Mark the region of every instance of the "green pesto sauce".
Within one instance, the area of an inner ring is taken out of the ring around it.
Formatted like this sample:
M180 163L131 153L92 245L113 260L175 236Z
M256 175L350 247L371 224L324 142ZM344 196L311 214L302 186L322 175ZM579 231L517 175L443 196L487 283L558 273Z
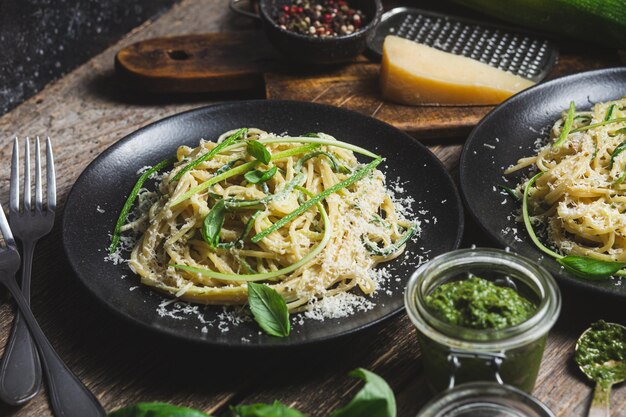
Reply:
M497 285L485 279L477 277L473 277L469 279L442 284L426 297L426 305L433 313L450 324L473 329L501 329L513 326L523 322L532 316L536 310L535 304L518 294L514 289Z
M623 327L600 320L592 324L589 330L583 334L579 340L575 356L576 361L586 375L591 379L595 381L602 381L614 383L620 382L626 379L626 332Z

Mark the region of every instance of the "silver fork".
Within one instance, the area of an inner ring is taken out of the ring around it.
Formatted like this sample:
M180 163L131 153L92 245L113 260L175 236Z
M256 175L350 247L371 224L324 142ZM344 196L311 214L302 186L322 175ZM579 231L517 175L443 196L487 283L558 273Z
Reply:
M20 213L19 141L16 136L14 143L11 172L10 207L10 226L16 238L22 243L23 257L21 289L26 301L30 303L30 294L32 262L35 247L38 240L50 232L54 223L56 203L56 193L53 157L49 139L47 139L47 203L44 211L43 204L41 172L40 142L38 136L35 143L35 208L31 203L30 139L25 140L23 209ZM28 329L18 310L15 317L11 333L0 366L0 398L12 405L19 405L25 403L37 394L41 386L42 373L39 358Z
M5 285L15 300L22 317L34 341L42 361L46 377L52 410L57 417L102 417L106 413L96 398L67 367L54 350L39 326L30 309L29 302L15 280L15 275L20 267L20 258L15 241L1 205L0 206L0 231L7 247L0 249L0 283ZM23 270L28 269L28 281L30 277L30 265L32 261L32 254L36 240L50 231L54 218L54 211L56 207L56 192L54 167L51 143L48 137L47 142L47 203L44 211L41 181L41 162L38 139L36 145L35 211L31 213L30 194L30 163L25 161L24 213L20 216L18 199L19 195L17 165L20 159L17 151L19 143L16 138L12 166L11 191L10 205L12 222L15 214L22 220L15 223L22 234L25 254L27 253L26 240L32 241L30 252L30 260L25 259ZM26 161L28 161L29 151L27 144ZM23 287L30 282L22 282ZM39 363L36 355L34 363ZM5 384L10 381L5 379Z

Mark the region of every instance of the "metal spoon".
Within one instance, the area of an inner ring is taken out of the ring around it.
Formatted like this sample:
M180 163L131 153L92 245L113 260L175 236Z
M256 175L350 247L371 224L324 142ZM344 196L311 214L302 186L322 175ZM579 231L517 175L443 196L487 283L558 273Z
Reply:
M610 393L612 385L620 383L626 380L626 352L618 359L612 359L601 358L602 351L597 349L581 349L585 342L590 343L590 333L593 329L593 325L583 332L577 341L575 349L576 353L575 358L580 370L590 379L596 383L592 402L588 413L588 417L610 417L609 407L610 405ZM613 323L605 323L610 327L622 329L622 339L626 344L626 327Z

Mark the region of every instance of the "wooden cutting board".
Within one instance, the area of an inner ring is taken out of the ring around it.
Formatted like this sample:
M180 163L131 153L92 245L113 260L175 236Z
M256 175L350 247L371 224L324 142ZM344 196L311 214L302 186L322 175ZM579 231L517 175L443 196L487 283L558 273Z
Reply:
M349 109L372 116L393 125L419 139L463 138L493 106L406 106L385 101L381 98L378 83L379 64L373 63L362 57L347 65L315 68L297 66L285 60L269 43L261 31L242 31L192 35L145 40L120 50L115 59L116 72L130 88L156 93L188 93L230 91L250 91L264 87L266 98L308 101L332 105ZM618 53L582 47L578 43L576 51L562 48L558 61L548 78L594 69L619 65Z

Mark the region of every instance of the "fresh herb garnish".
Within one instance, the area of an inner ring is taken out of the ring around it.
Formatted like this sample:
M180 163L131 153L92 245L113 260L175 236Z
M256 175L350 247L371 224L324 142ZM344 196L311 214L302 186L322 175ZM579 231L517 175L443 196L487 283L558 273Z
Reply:
M347 405L331 413L330 417L396 417L397 412L395 396L393 392L385 380L374 373L359 367L353 371L348 375L360 378L365 381L365 385Z
M334 411L329 417L396 417L397 413L396 400L393 392L385 380L376 374L363 368L358 368L349 373L349 375L364 380L365 384L355 396L350 403L343 407ZM136 405L120 409L107 415L107 417L211 417L204 413L188 408L180 407L164 403L141 403ZM230 406L232 417L307 417L302 413L275 400L272 404L260 404Z
M247 128L242 128L229 137L224 140L218 144L212 149L198 158L188 164L183 168L173 177L172 181L176 181L180 179L184 174L203 162L210 159L214 156L220 152L225 148L233 143L238 140L246 134L248 130Z
M244 176L244 177L249 183L254 184L263 183L267 181L273 177L276 173L278 169L277 166L274 166L267 171L257 170L248 171Z
M283 404L278 401L275 401L271 404L264 404L242 405L230 407L234 417L307 417L298 411Z
M340 182L309 199L295 210L283 217L271 226L268 228L258 233L252 238L252 242L256 243L267 236L285 225L320 201L342 189L347 187L361 179L383 161L383 158L378 157L362 168L350 177Z
M609 165L610 170L613 166L615 158L626 149L626 141L623 141L617 146L616 147L611 154Z
M510 197L514 199L514 201L519 202L521 201L521 199L515 190L505 185L498 184L497 187L501 189L503 191L507 193Z
M263 144L256 140L250 140L247 144L247 152L253 157L257 160L267 165L271 160L271 154Z
M207 216L205 217L201 231L204 240L208 243L210 247L215 248L219 245L220 233L223 226L226 212L225 202L221 198L211 209Z
M290 328L289 313L285 301L277 291L266 285L248 282L248 302L252 313L255 320L264 331L270 335L278 337L287 337L290 333Z
M142 174L135 184L123 206L117 221L112 235L111 244L109 248L109 253L113 254L116 250L119 244L121 233L121 229L126 221L139 192L144 184L151 175L159 171L173 163L173 159L167 159L160 162Z
M553 144L553 148L559 147L566 139L571 130L574 118L575 108L575 104L572 100L570 103L568 112L560 135L558 140Z
M107 415L107 417L210 417L208 414L189 408L177 406L165 403L153 402L155 403L141 403L120 409Z
M568 256L557 259L557 262L565 267L570 272L588 279L605 279L610 276L615 274L626 266L626 263L620 262L613 262L603 261L587 257L577 256Z

